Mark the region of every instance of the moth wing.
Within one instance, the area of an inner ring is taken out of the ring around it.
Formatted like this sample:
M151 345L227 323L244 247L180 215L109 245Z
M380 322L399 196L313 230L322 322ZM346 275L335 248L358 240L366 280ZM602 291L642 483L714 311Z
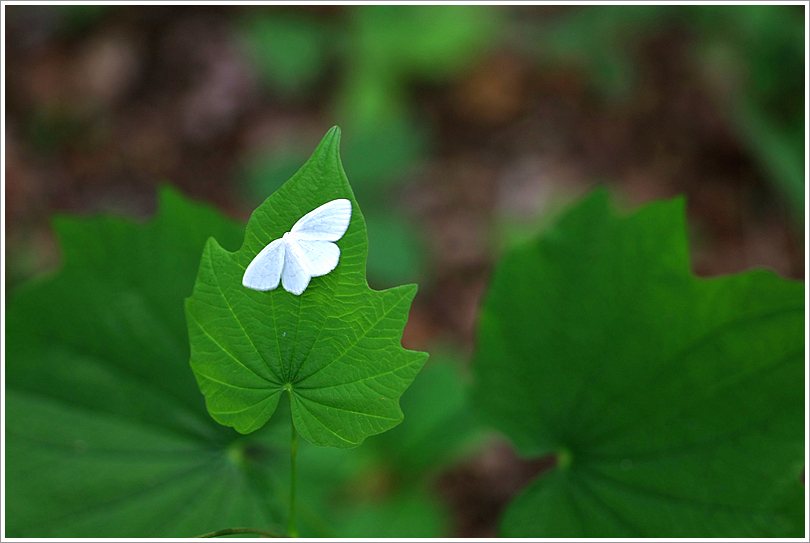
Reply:
M284 265L285 257L285 242L281 239L276 239L270 243L256 255L247 267L242 280L243 286L260 291L272 290L278 287Z
M340 239L348 228L351 217L351 202L347 199L336 199L322 205L305 215L295 223L290 232L299 240L319 240L332 242Z
M294 242L297 255L299 259L312 277L322 276L327 274L334 270L339 261L340 255L340 249L336 244L328 241L299 239Z
M301 248L297 246L296 241L285 241L285 253L284 264L282 272L282 283L285 290L295 295L300 295L307 287L311 278L311 274L302 260L303 257Z

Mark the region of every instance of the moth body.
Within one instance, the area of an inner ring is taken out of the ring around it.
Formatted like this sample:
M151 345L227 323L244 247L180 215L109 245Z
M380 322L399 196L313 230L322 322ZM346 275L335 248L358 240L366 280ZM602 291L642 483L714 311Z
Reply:
M307 287L312 277L316 277L328 274L338 265L341 250L334 242L340 239L348 228L351 217L351 202L347 199L336 199L322 205L306 214L294 224L291 230L266 245L253 259L244 273L242 283L245 287L260 291L274 290L281 283L286 291L299 296Z

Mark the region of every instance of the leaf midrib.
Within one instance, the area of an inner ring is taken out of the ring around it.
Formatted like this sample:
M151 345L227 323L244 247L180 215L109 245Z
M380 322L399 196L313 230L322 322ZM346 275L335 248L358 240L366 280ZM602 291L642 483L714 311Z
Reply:
M329 306L326 313L326 316L323 320L315 339L312 343L306 356L296 371L290 382L294 382L298 377L301 371L310 359L310 358L315 347L319 340L328 320L332 317L331 313L334 306L335 295L340 282L342 271L342 266L337 266L333 273L336 273L335 286L331 291L329 301ZM294 361L294 356L292 356L290 362L290 369ZM299 308L299 325L300 323L300 306Z
M665 362L661 364L661 369L648 382L646 386L650 387L656 384L672 372L679 369L675 363L691 353L707 344L716 337L732 331L737 327L757 321L777 317L795 311L805 312L803 307L790 306L764 313L748 316L725 323L721 326L714 328L707 333L691 341L682 347ZM637 390L637 385L626 387L603 402L591 412L596 413L601 413L606 411L607 406L621 400ZM604 439L609 438L614 430L612 428L587 440L588 445L602 443Z
M781 414L792 409L788 406L783 405L782 408L771 412L759 420L754 421L747 425L739 426L728 431L714 435L709 439L694 441L678 446L667 447L660 449L644 451L635 451L620 453L603 453L587 451L583 453L585 458L592 464L599 464L603 461L612 462L619 458L624 459L631 459L643 461L654 461L668 457L688 454L694 451L705 451L707 447L716 445L739 437L754 428L767 427L771 422L770 417L776 414Z
M353 445L357 445L357 443L349 440L341 436L331 429L323 422L305 405L300 400L300 398L296 398L296 405L300 405L306 412L310 414L311 418L315 421L322 427L330 433L342 441L349 444ZM304 421L307 420L303 417L300 418Z
M707 390L705 394L692 396L690 401L678 406L677 410L664 413L657 419L652 416L651 411L644 412L651 415L635 419L620 427L611 435L611 439L630 436L636 434L643 429L658 426L677 418L681 415L703 402L732 387L741 384L769 371L776 371L789 362L803 354L803 350L788 353L775 363L768 365L762 365L750 371L737 373L724 380L722 384ZM588 444L599 443L599 441L593 441Z
M712 502L706 502L682 496L627 482L605 474L595 469L585 466L579 468L588 472L588 476L601 480L605 483L620 489L628 493L641 495L694 509L705 509L721 511L734 514L755 513L770 515L777 514L772 508L760 507L749 507Z

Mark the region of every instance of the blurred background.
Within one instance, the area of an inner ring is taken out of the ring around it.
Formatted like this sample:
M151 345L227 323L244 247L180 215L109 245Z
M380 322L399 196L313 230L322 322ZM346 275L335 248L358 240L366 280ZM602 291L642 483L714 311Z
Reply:
M434 426L378 435L339 492L367 505L339 516L354 535L377 535L398 523L424 528L424 535L490 537L503 505L550 462L519 460L506 441L478 431L463 394L466 362L473 348L476 313L494 263L506 249L536 235L570 203L597 185L607 185L625 210L654 199L686 195L694 272L707 277L765 266L789 278L804 278L804 7L798 6L75 6L6 6L6 286L10 295L22 281L59 265L60 255L49 225L53 214L115 213L147 218L154 212L157 188L166 183L241 220L297 171L331 125L343 128L341 157L369 228L368 282L377 289L416 281L420 286L403 339L404 347L432 352L431 361L402 402L405 413L433 414ZM465 429L424 457L396 457L402 442L437 441L441 423ZM445 404L429 405L438 393ZM399 483L420 480L418 488Z

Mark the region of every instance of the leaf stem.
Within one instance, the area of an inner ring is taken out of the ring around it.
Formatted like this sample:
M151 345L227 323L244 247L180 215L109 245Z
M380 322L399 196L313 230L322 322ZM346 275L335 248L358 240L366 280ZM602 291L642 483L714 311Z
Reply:
M289 537L298 537L295 521L296 473L297 461L297 433L292 415L292 404L291 407L291 420L291 472L290 495L290 504L288 528Z
M238 528L228 528L196 536L194 538L210 538L238 534L256 534L264 537L273 538L278 538L282 537L280 534L252 528L236 527Z

